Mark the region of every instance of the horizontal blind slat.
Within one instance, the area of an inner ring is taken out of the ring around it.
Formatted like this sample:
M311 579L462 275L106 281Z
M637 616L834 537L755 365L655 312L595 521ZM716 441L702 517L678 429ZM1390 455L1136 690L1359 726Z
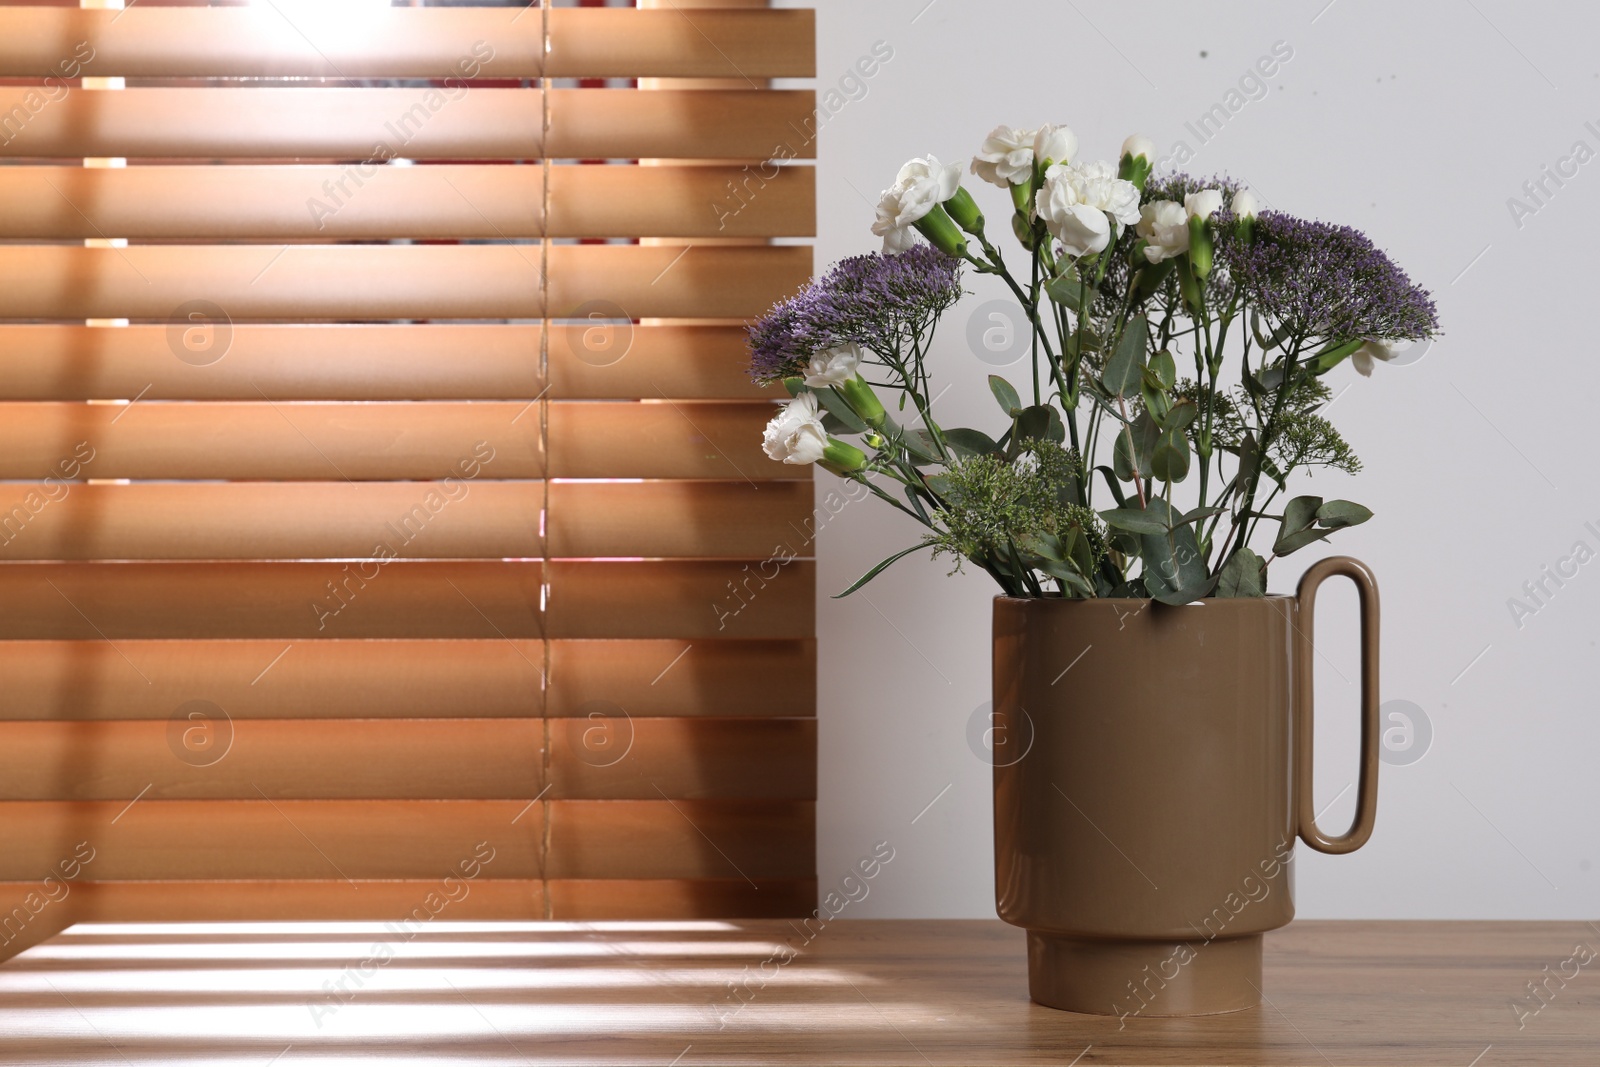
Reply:
M7 6L0 9L0 77L73 77L77 75L142 77L487 78L588 77L809 77L814 75L814 14L808 10L734 11L695 10L692 16L679 11L550 9L548 59L544 62L540 13L521 8L380 8L360 11L358 33L350 22L321 11L309 18L283 8L132 7L119 11Z
M0 87L0 140L0 158L49 158L96 156L214 161L233 158L384 160L391 158L515 160L539 158L543 153L541 91L457 86L442 88L251 88L229 87L131 88L111 93L67 88L50 91L13 86Z
M695 9L645 10L552 7L547 11L550 41L545 73L551 77L736 77L742 80L781 77L806 78L815 76L815 13L810 10L708 10L697 5Z
M180 325L146 324L113 329L76 325L0 324L0 400L172 399L261 400L533 399L546 390L538 370L542 327L531 324L218 324L211 330L202 320L191 332ZM746 369L745 332L743 326L642 325L625 321L551 325L548 350L549 398L777 398L783 390L753 385Z
M312 403L237 402L33 403L0 401L0 478L393 480L460 478L511 479L544 477L547 471L540 449L539 406L531 401ZM761 429L774 410L767 402L559 401L549 402L550 476L570 478L673 478L734 479L746 482L811 479L809 466L772 462L761 449Z
M545 177L542 167L512 164L399 167L361 163L346 165L156 165L115 168L22 165L0 168L0 238L27 240L98 238L109 234L132 239L248 240L435 239L574 237L760 237L805 235L815 231L813 168L765 166L551 167L549 175L550 218L541 216Z
M148 639L24 640L0 641L0 676L6 680L6 699L0 703L0 721L153 719L169 717L180 705L202 699L217 703L234 720L284 718L394 718L584 716L596 706L620 705L636 716L806 717L815 711L815 640L810 638L781 640L643 639L543 641L494 637L481 639L393 640ZM771 686L775 675L786 678L783 687Z
M495 638L806 638L814 628L812 561L561 560L542 565L537 561L366 561L347 562L211 562L0 563L0 639L73 640L136 638ZM540 587L548 571L549 589Z
M119 318L182 322L198 308L213 321L286 320L499 319L588 317L592 312L621 317L745 318L764 313L776 294L795 289L809 274L812 254L807 246L552 246L547 251L547 268L536 245L143 245L124 248L0 245L0 320ZM548 270L548 310L539 279Z
M106 93L67 88L0 87L0 157L41 159L92 156L162 159L523 160L543 158L815 159L817 121L810 90L550 90L548 134L540 90L455 86L438 88L133 88Z
M809 719L634 718L621 705L584 717L559 720L548 728L536 719L233 720L219 702L197 701L180 704L159 720L0 722L0 801L258 799L263 792L275 799L661 799L811 799L815 792L815 722Z
M460 476L441 482L363 483L326 482L93 485L0 483L0 560L230 560L366 558L381 550L409 559L467 559L540 556L547 550L540 529L547 529L549 554L573 557L760 557L781 542L797 555L812 555L811 486L804 482L771 483L759 489L743 482L559 483L548 488L549 518L542 519L547 493L541 482L474 481Z
M0 402L0 477L15 479L289 479L360 480L471 478L530 478L544 476L537 407L527 402L372 402L368 403L138 402L126 404Z
M0 881L28 881L45 877L81 841L88 841L94 856L82 869L85 879L439 878L475 856L492 855L480 870L495 878L661 878L810 877L814 844L814 818L810 802L747 800L564 801L480 800L174 800L46 802L0 802L0 835L8 844L0 854ZM541 831L546 810L550 821L549 853L540 869Z

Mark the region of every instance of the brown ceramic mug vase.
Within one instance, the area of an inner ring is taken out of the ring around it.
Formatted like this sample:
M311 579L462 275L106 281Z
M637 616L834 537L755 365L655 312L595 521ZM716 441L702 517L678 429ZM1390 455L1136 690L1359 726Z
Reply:
M1042 1005L1081 1012L1139 1017L1211 1014L1248 1008L1261 1000L1262 934L1292 920L1292 852L1296 837L1318 851L1344 854L1365 844L1374 826L1378 763L1378 594L1371 571L1354 559L1335 556L1311 567L1294 596L1205 600L1176 608L1145 600L995 599L993 645L996 895L999 917L1028 931L1030 995ZM1311 799L1313 615L1317 587L1332 574L1350 577L1361 595L1361 756L1356 817L1348 833L1330 838L1317 828Z

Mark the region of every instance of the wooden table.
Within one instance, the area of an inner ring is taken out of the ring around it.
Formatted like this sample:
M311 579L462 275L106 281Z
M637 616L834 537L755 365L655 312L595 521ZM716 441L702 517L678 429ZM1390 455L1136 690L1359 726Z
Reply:
M1434 1065L1490 1067L1600 1064L1600 958L1576 963L1600 946L1600 927L1579 923L1300 923L1268 937L1264 1005L1232 1015L1180 1020L1095 1018L1043 1009L1026 1000L1022 934L996 921L835 921L806 941L797 926L782 922L435 924L417 929L353 923L77 926L0 966L0 1063L214 1063L275 1065L367 1059L374 1063L767 1064L1063 1064ZM1532 997L1526 983L1546 981L1542 998ZM805 946L786 963L787 945Z

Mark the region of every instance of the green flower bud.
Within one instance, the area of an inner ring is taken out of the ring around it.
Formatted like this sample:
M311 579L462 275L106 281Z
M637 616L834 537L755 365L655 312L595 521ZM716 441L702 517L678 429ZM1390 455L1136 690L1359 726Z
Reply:
M842 475L862 469L867 463L867 456L863 451L845 442L829 437L819 464L836 475Z
M853 412L870 426L880 429L884 426L887 418L887 412L870 385L859 375L835 387L850 406Z
M965 231L974 235L982 234L984 227L984 218L977 204L965 188L958 188L954 196L943 202L943 206L952 219Z
M962 257L966 250L966 242L955 222L942 206L936 204L929 213L914 223L915 228L921 233L939 250L952 257Z
M1212 239L1208 231L1206 220L1198 217L1192 217L1189 221L1189 260L1195 275L1202 280L1209 276L1213 263L1212 255L1213 249Z

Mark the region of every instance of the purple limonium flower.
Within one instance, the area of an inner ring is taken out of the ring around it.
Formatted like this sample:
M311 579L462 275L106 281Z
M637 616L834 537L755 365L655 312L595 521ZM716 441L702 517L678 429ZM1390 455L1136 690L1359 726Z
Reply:
M1182 172L1176 172L1160 177L1151 175L1142 191L1141 204L1159 200L1172 200L1182 205L1187 195L1211 189L1221 190L1224 204L1230 204L1234 195L1244 188L1243 183L1226 175L1197 176Z
M957 302L961 295L959 261L921 243L906 252L890 254L876 253L841 259L822 277L812 280L796 294L776 304L748 329L751 377L762 384L800 373L813 353L852 342L880 356L897 356L912 339L922 335L939 315Z
M1218 257L1242 291L1245 301L1269 320L1286 325L1297 335L1343 341L1356 339L1423 340L1438 332L1437 312L1433 298L1363 234L1351 227L1304 219L1271 210L1258 214L1247 240L1225 220L1219 227Z

